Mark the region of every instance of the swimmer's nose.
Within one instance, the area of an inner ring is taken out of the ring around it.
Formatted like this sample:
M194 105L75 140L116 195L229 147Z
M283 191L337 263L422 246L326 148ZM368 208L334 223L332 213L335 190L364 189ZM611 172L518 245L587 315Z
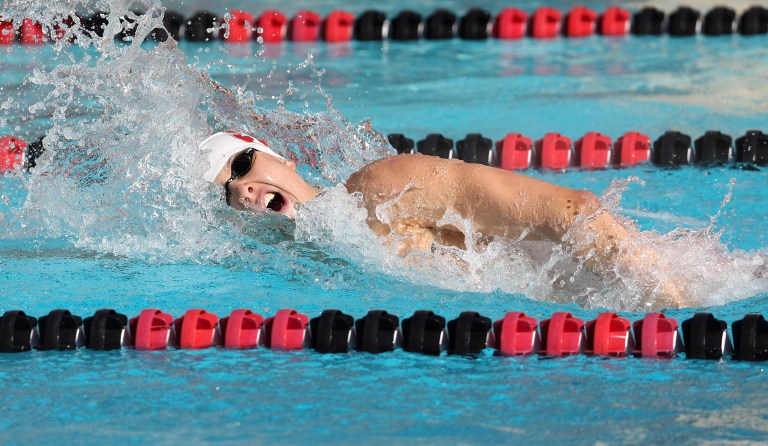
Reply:
M240 203L250 205L254 205L258 204L257 192L253 186L248 184L230 184L231 199L229 204L234 206L236 203Z

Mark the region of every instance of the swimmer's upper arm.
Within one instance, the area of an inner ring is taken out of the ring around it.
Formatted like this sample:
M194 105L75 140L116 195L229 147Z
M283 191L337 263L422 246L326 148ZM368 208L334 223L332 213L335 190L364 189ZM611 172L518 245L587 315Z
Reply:
M368 223L377 233L384 234L396 229L401 224L412 229L423 228L432 230L436 229L436 222L445 215L447 210L453 207L453 191L450 186L454 181L450 178L453 172L442 159L423 155L397 155L378 160L366 166L350 176L346 184L347 190L351 193L360 193L368 211Z
M366 201L371 200L379 202L389 199L404 189L407 185L416 182L416 173L420 166L417 158L423 158L417 155L396 155L377 160L365 166L350 176L346 183L346 187L350 193L355 192L362 193Z
M464 176L470 178L463 192L462 200L468 204L472 218L476 222L494 235L515 236L517 232L523 229L532 230L537 236L554 241L560 241L579 213L587 209L592 209L596 203L594 195L587 191L581 191L562 187L527 176L486 166L464 164L458 167L467 171Z
M367 224L379 235L387 235L390 231L390 227L376 218L376 212L377 206L385 202L391 198L389 192L393 189L392 178L392 166L387 162L388 158L384 158L367 165L350 176L345 183L346 188L350 194L357 193L361 195L368 214Z

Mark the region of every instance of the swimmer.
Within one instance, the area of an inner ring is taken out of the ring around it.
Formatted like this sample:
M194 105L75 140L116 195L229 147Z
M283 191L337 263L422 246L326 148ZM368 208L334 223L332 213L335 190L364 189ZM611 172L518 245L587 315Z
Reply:
M345 185L348 192L360 195L367 210L367 224L381 240L394 245L401 257L412 251L429 251L435 242L465 249L465 236L459 227L437 223L447 214L457 214L472 222L474 230L481 234L481 242L498 237L528 240L544 240L559 244L593 271L603 275L666 268L652 248L632 246L632 240L640 233L636 228L619 222L615 216L600 205L595 195L587 191L570 189L497 168L418 154L401 154L374 161L351 175ZM223 132L212 135L201 144L201 150L209 155L209 168L204 175L205 179L223 186L227 204L238 210L269 210L293 219L299 205L313 199L321 191L305 181L296 171L296 163L277 154L265 142L241 133ZM650 287L646 298L654 308L680 307L696 304L685 296L684 286L671 278Z

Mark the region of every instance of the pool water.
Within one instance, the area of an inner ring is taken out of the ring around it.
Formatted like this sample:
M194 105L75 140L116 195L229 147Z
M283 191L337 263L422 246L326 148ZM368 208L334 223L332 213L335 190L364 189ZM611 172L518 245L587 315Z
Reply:
M209 350L198 351L36 352L0 356L0 439L5 445L65 440L69 443L342 443L478 443L519 441L532 444L571 443L688 444L762 441L768 433L764 364L729 361L606 359L581 356L564 358L500 358L487 351L478 357L424 357L408 353L325 355L309 352ZM352 124L368 119L383 134L398 132L418 140L435 131L455 140L477 131L495 140L512 131L535 139L552 130L576 139L590 130L616 137L631 129L656 137L667 130L679 130L696 137L713 128L736 137L751 129L764 129L767 89L763 88L768 36L722 38L603 38L470 42L461 41L396 43L284 44L261 51L257 44L238 45L178 43L186 61L227 87L240 86L265 98L262 107L282 102L293 111L324 111L328 94L334 109ZM1 177L0 311L19 309L38 317L60 307L86 318L99 308L113 308L133 318L144 308L158 308L177 317L192 308L203 308L222 317L241 307L269 316L282 308L294 308L313 317L331 307L360 318L370 309L384 309L403 318L425 308L450 319L469 309L496 320L507 311L522 311L541 320L560 310L589 321L613 305L608 300L587 305L532 299L521 293L514 266L503 277L478 276L488 287L458 278L441 282L399 264L384 267L321 243L263 243L264 233L252 240L240 221L228 215L217 225L197 216L186 186L156 174L158 197L176 187L182 199L157 202L109 177L82 187L36 174ZM696 289L708 289L704 307L665 311L680 322L703 309L730 323L751 312L766 313L768 283L758 279L732 284L725 276L765 266L767 203L764 170L726 167L663 169L645 165L619 170L548 172L530 170L526 174L601 195L615 178L639 177L645 184L631 184L618 212L663 235L677 228L706 229L717 214L714 230L722 234L695 239L699 250L680 251L681 264L698 262L712 270ZM0 49L0 134L14 134L30 141L54 128L77 134L76 123L135 142L132 123L146 124L148 136L165 141L157 129L188 129L182 137L189 141L208 130L181 106L175 122L172 111L149 107L151 83L120 75L124 67L90 58L82 66L108 67L114 75L81 74L107 83L94 87L90 101L67 103L65 117L34 105L55 89L43 73L95 52L74 47L58 54L51 48L14 45ZM144 101L134 108L118 99L111 115L126 119L116 128L103 118L98 88L110 95L116 85ZM151 168L117 151L105 157L133 176ZM416 8L424 12L446 5L459 12L461 4L423 2ZM154 56L137 53L122 60L157 62ZM620 313L632 321L642 318L641 307ZM169 5L190 15L199 4ZM172 176L177 164L160 157ZM331 10L335 2L323 2L317 12ZM70 190L83 192L83 201L69 194ZM20 209L50 208L24 214ZM311 5L295 4L286 13ZM137 145L136 154L151 156ZM551 6L569 9L564 1ZM730 190L733 197L720 209Z

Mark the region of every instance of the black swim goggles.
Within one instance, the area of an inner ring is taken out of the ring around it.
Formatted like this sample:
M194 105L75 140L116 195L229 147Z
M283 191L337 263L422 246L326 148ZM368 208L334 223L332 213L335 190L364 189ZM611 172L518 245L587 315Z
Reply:
M226 203L229 205L231 193L230 194L229 184L238 178L247 174L251 169L253 162L253 155L257 150L254 148L247 148L246 150L236 155L232 160L230 168L231 168L231 175L224 185Z

